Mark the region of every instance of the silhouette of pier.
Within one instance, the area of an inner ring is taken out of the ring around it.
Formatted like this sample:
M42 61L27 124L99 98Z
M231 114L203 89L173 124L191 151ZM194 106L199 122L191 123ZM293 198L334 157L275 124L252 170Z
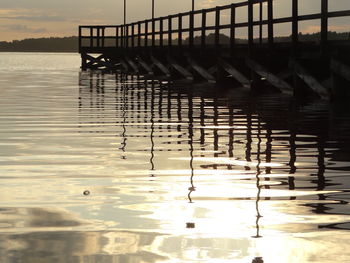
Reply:
M213 83L217 82L242 87L250 91L260 91L264 87L293 96L314 95L324 99L348 96L350 91L346 88L350 81L350 38L331 39L330 19L349 18L350 24L350 10L329 11L329 0L320 0L320 9L318 13L305 14L299 5L301 0L290 0L290 16L282 17L273 10L280 0L247 0L241 2L207 9L197 10L120 25L89 25L79 26L79 49L82 59L82 69L103 69L123 71L128 73L145 75L150 78L183 79L190 81L205 81ZM319 32L312 41L305 41L300 33L300 24L310 22L320 22ZM289 36L283 38L276 28L287 25L290 30Z

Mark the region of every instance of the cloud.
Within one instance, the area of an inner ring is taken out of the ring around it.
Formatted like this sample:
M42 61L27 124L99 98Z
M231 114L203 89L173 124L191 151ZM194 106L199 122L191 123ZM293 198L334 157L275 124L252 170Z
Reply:
M203 1L198 4L199 8L209 8L214 6L215 4L215 0L207 0Z
M0 19L17 20L35 21L40 22L59 22L66 21L66 19L62 17L58 16L49 16L45 15L33 16L21 15L23 16L0 16Z
M303 33L308 33L310 34L320 32L320 26L312 25L308 25L306 26L300 30Z
M48 12L48 10L26 9L0 9L0 19L13 20L20 20L38 22L62 22L67 20L64 16L60 16L58 15L54 12Z
M25 25L13 24L11 25L6 25L1 27L5 29L5 30L12 31L20 32L31 33L44 33L48 31L44 28L32 28Z
M329 31L344 32L349 32L350 30L350 26L347 24L343 25L329 25Z

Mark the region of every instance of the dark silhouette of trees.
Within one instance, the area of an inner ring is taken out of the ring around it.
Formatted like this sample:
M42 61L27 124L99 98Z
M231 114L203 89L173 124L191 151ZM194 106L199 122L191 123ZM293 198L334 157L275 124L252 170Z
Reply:
M0 42L0 52L78 52L78 37L72 36L70 37L66 37L58 38L60 37L41 38L33 39L35 38L20 40L16 40L9 42L4 41ZM337 32L328 32L329 40L350 40L350 32L339 33ZM320 34L318 31L317 33L305 34L299 33L299 41L320 41ZM275 42L291 42L291 36L282 36L280 37L275 37ZM220 34L220 44L227 45L230 43L229 37L223 34ZM206 36L206 44L214 44L215 40L215 35L212 33ZM194 44L198 46L201 42L200 36L194 36ZM242 44L246 44L248 39L243 39L237 38L235 43ZM107 40L106 42L106 46L114 46L116 42L112 41L110 44ZM186 38L182 42L186 45L190 41ZM178 40L173 38L173 44L176 45ZM141 40L141 45L143 45L144 39ZM268 41L264 37L263 42ZM156 45L160 41L156 39ZM148 41L152 41L149 38Z
M32 39L16 40L9 42L0 42L0 52L78 52L78 38L73 36L71 37L66 37L60 38L56 37Z

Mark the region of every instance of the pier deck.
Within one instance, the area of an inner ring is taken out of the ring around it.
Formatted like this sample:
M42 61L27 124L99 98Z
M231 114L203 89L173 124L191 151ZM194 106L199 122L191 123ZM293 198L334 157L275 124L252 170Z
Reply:
M79 27L79 49L82 59L82 69L103 69L123 71L128 73L148 75L156 78L183 79L194 81L223 82L253 90L267 84L279 91L288 95L315 95L324 99L350 96L350 36L345 34L332 34L330 22L334 19L347 19L350 26L350 10L329 11L329 0L320 0L320 12L310 14L302 14L299 5L300 0L289 0L291 5L290 16L282 17L274 13L274 7L281 0L249 0L233 4L150 19L122 25L88 25ZM308 21L319 22L319 33L312 35L314 39L309 39L300 33L300 24ZM290 28L290 32L286 32L287 37L282 37L277 27ZM334 40L334 35L339 38Z

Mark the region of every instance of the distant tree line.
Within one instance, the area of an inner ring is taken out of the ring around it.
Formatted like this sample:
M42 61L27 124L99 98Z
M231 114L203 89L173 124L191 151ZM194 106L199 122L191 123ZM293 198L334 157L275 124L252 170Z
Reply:
M43 38L39 38L33 39L35 38L20 40L16 40L9 42L0 42L0 52L78 52L78 38L73 36L71 37L63 37L61 38L57 37Z
M0 42L0 52L78 52L78 38L74 36L70 37L64 37L60 38L56 37L31 39L17 40L9 42ZM320 40L320 32L307 34L299 33L299 41L305 41L316 42ZM329 40L350 40L350 32L345 32L341 33L335 32L328 32ZM220 44L226 45L230 43L230 38L226 35L220 33L219 40ZM291 41L291 36L283 36L279 37L275 37L275 42L287 42ZM214 44L215 40L215 35L212 33L206 36L206 44ZM198 46L201 42L201 36L194 36L194 44ZM235 43L242 44L247 43L247 39L237 38ZM115 41L111 40L106 40L105 45L108 46L115 46ZM182 41L185 45L189 43L189 39L187 37ZM86 39L82 44L88 46L90 42ZM173 39L172 44L177 45L177 39ZM145 39L141 39L141 45L144 45ZM151 43L151 39L148 39L148 46ZM263 37L263 42L267 42L267 39ZM156 45L158 45L160 41L156 40ZM129 44L131 45L131 40Z
M302 42L316 42L320 41L321 37L320 32L316 32L318 33L310 33L312 34L306 33L308 34L299 33L298 39ZM331 40L350 40L350 32L346 32L340 33L332 31L328 32L328 39ZM292 37L291 35L289 36L280 36L274 37L274 41L277 42L290 42L292 41ZM220 44L228 44L230 43L230 39L227 35L221 34L220 35L219 40ZM207 36L206 37L206 43L211 44L215 43L215 34L212 33ZM234 40L239 44L244 44L248 42L247 39L240 38L238 38ZM200 44L202 39L198 36L197 35L194 39L194 43L196 44ZM263 42L267 42L267 37L262 37ZM184 43L188 42L187 38Z

